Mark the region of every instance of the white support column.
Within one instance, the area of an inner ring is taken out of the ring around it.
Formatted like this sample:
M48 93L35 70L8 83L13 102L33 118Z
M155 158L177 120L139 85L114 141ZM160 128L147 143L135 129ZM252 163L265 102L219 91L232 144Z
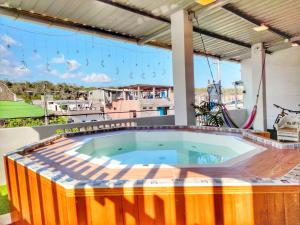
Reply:
M137 94L138 100L141 99L140 87L138 85L137 90Z
M122 94L123 100L127 100L126 97L126 93L123 89Z
M252 45L251 52L251 57L252 77L251 75L252 83L252 107L255 103L256 99L260 81L262 76L262 81L259 96L257 108L257 113L255 121L253 125L254 129L261 130L266 130L267 128L266 99L266 82L265 73L262 75L263 59L265 55L265 51L262 43L260 43ZM266 66L265 69L266 71Z
M154 86L152 91L153 99L155 99L155 93L156 91Z
M171 94L171 88L170 87L168 88L167 97L170 98Z
M183 10L181 10L171 15L171 24L172 44L173 66L174 93L175 111L175 125L195 125L196 122L195 117L195 112L192 103L194 103L195 94L194 93L194 76L193 53L193 33L192 22L187 12Z

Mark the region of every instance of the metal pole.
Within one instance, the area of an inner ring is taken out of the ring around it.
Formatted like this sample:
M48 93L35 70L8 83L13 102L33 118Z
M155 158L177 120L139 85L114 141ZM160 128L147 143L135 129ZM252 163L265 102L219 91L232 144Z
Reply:
M45 81L44 86L44 113L45 125L48 125L48 119L47 104L47 94L46 92L47 84Z
M237 106L238 96L237 98L238 93L237 86L236 82L234 82L235 92L235 107L237 110Z
M217 67L218 81L222 80L221 79L220 68L220 59L217 59Z

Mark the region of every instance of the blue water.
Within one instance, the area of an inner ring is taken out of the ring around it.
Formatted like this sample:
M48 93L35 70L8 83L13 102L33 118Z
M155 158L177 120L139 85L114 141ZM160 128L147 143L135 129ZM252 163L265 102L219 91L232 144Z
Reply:
M146 141L136 142L128 140L129 141L117 142L111 141L109 145L108 145L106 140L102 145L101 142L87 143L76 151L96 158L114 160L115 163L120 164L132 165L139 164L158 164L181 165L214 164L223 162L236 156L238 154L228 147L210 144L206 144L194 142L178 141Z

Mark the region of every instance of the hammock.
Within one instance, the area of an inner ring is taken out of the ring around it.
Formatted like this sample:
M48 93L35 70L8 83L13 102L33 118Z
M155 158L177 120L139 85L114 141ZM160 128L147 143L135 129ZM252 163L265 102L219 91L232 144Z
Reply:
M224 121L228 127L235 128L250 129L252 126L255 120L257 111L257 105L254 106L252 110L250 115L245 123L242 127L238 127L234 121L232 119L225 105L223 103L222 106L222 113L224 120Z
M247 120L242 127L238 127L231 117L229 113L229 112L224 104L221 104L222 113L224 120L224 121L228 127L232 128L236 128L249 129L251 128L255 120L257 112L257 108L260 91L263 77L265 72L265 56L263 59L262 68L261 77L257 93L256 98L256 102Z
M265 73L265 55L264 55L262 63L262 68L260 80L256 97L256 102L252 110L250 115L245 123L241 128L246 129L250 129L252 126L255 120L257 112L258 98L259 100L260 91L262 83L262 80ZM233 128L239 128L233 120L230 115L225 105L221 103L222 104L220 104L224 121L228 127ZM206 57L206 59L209 69L211 77L213 81L214 86L215 84L215 82L214 77L212 72L211 67L206 50L205 44L201 33L198 34L200 34L200 38L203 46L203 50ZM197 25L200 31L200 27L198 19L194 13L194 18L196 19ZM215 85L215 88L219 95L218 90Z

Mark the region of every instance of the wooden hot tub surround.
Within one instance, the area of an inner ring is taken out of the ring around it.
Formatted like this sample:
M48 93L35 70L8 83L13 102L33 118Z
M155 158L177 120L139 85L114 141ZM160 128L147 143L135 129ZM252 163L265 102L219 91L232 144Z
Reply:
M146 225L151 224L206 225L229 224L300 225L300 144L286 144L280 143L254 135L250 132L236 129L185 127L173 127L156 127L130 128L130 130L139 129L174 129L238 135L268 149L263 152L229 167L222 167L164 168L156 167L136 168L128 167L121 169L108 168L90 163L74 156L66 155L65 151L75 144L82 134L75 134L59 135L16 151L4 156L5 166L13 219L18 224L29 224L94 225ZM104 130L100 132L111 132L129 129L117 128ZM84 136L92 133L85 132Z

